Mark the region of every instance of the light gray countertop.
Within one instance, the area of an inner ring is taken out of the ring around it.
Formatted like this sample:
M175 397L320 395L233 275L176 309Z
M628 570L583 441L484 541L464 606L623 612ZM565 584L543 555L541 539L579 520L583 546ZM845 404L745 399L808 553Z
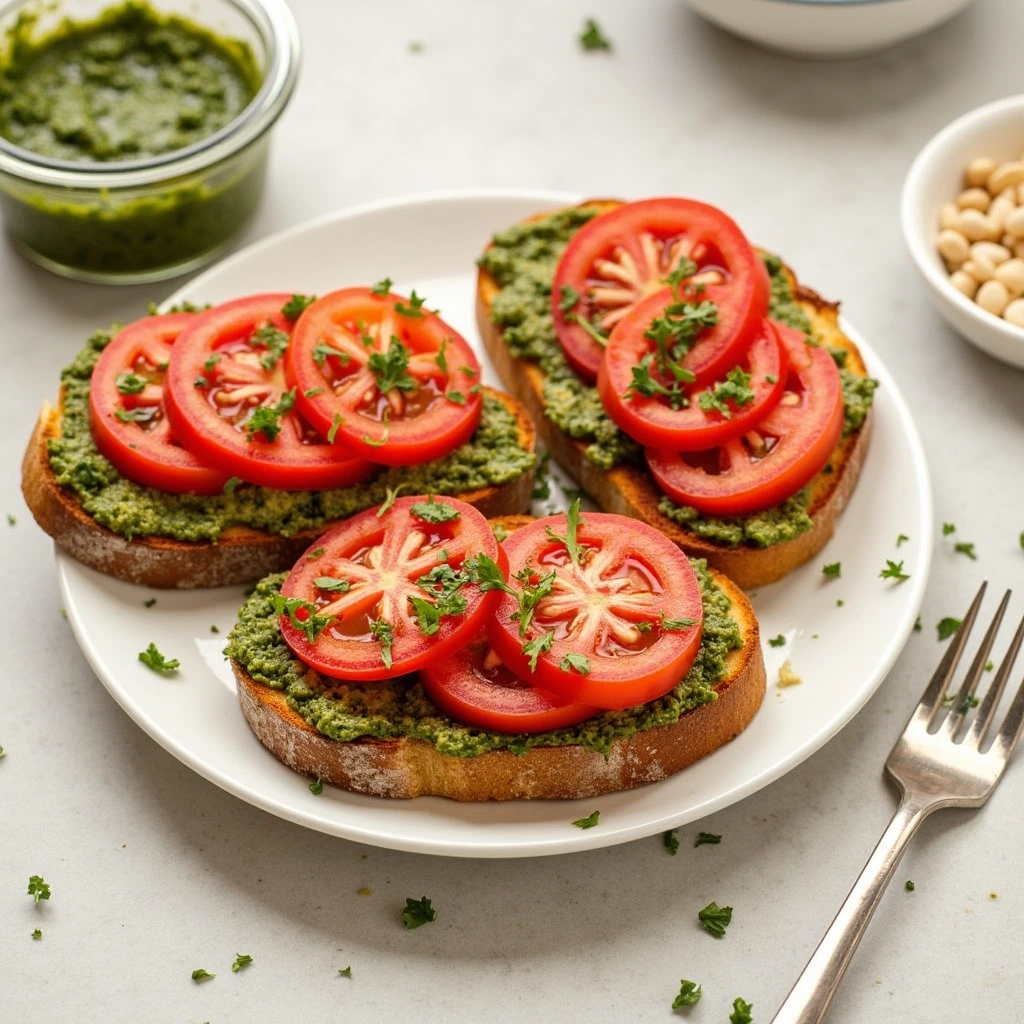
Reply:
M243 242L363 200L432 189L500 185L565 189L592 195L688 194L725 206L753 239L778 251L822 294L834 298L885 359L910 402L930 459L937 515L978 545L975 563L939 541L919 632L864 711L819 753L765 791L682 831L679 856L667 857L658 837L586 854L518 861L453 860L385 851L313 833L252 808L193 774L140 731L95 680L61 617L50 542L33 524L18 491L20 453L42 398L53 394L59 369L94 327L132 317L170 288L115 289L61 282L0 246L0 310L4 327L2 512L17 516L16 526L1 525L6 593L0 776L0 1019L13 1022L88 1021L665 1021L683 976L703 983L704 998L685 1019L726 1022L735 996L754 1002L754 1021L767 1021L817 942L895 806L880 766L939 654L934 622L960 613L983 576L1000 588L1022 582L1024 376L963 344L931 310L902 245L897 218L899 185L916 150L941 125L972 106L1019 90L1024 4L985 0L931 35L880 56L849 63L800 63L759 52L703 24L678 1L496 4L452 0L350 4L295 0L306 47L302 82L275 138L269 196ZM978 813L947 812L924 825L877 914L829 1018L837 1022L1011 1020L1021 1019L1021 921L1024 917L1024 765L1016 764L988 807ZM695 911L713 899L736 908L726 939L717 942L698 928ZM431 927L406 932L398 918L406 896L430 895L441 916ZM596 16L616 46L612 55L582 53L574 39L585 16ZM34 872L51 882L54 898L36 908L24 891ZM723 834L721 846L691 847L700 829ZM256 958L240 975L228 969L237 952ZM198 986L188 976L201 965L219 976Z

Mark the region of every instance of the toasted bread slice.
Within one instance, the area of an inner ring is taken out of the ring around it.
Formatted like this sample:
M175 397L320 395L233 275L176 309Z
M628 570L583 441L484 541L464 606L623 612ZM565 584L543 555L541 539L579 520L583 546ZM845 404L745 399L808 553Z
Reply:
M55 481L47 451L47 439L60 435L61 410L45 404L26 450L22 466L22 491L35 520L58 545L83 564L124 581L156 588L201 588L246 583L292 565L314 538L335 524L329 522L287 537L243 526L231 526L215 541L181 541L166 537L150 536L128 539L93 521L72 492ZM530 504L534 474L532 470L505 484L454 495L490 516L523 512ZM535 426L523 406L511 396L485 388L515 416L519 445L530 453L535 447Z
M820 473L811 483L808 511L813 523L812 528L792 539L763 548L745 546L731 547L703 538L663 515L657 507L664 496L644 467L622 465L606 471L586 459L587 443L567 436L545 415L543 397L544 374L536 363L514 359L489 313L500 287L491 275L481 269L478 277L477 310L478 327L486 349L505 387L523 403L537 425L540 439L557 461L605 511L639 518L661 531L691 556L700 557L745 589L777 581L821 551L834 532L836 521L854 491L868 449L872 420L870 412L861 428L842 439L829 463L831 471ZM862 376L868 372L856 345L839 329L837 303L828 302L812 291L798 284L792 272L786 267L796 299L810 319L816 337L829 346L847 352L846 367ZM599 200L580 204L605 210L619 205L617 201ZM545 213L529 219L539 219L550 214Z
M323 736L288 705L285 695L254 680L238 662L232 662L241 709L258 740L290 769L347 790L380 797L404 799L432 794L462 801L583 798L632 788L668 777L732 739L747 726L762 703L766 684L757 621L748 599L734 583L716 572L713 579L732 601L730 616L740 625L743 646L727 655L725 676L715 684L716 699L681 715L678 721L615 739L608 756L580 745L536 746L519 755L502 749L464 758L441 753L432 743L419 739L366 739L342 742ZM509 530L523 523L519 521L503 523Z

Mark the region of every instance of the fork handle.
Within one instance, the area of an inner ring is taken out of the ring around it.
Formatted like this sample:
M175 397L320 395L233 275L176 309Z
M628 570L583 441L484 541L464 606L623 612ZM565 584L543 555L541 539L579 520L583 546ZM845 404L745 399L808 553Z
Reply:
M773 1024L817 1024L822 1021L858 945L911 837L932 808L904 798L847 897L800 976L773 1019Z

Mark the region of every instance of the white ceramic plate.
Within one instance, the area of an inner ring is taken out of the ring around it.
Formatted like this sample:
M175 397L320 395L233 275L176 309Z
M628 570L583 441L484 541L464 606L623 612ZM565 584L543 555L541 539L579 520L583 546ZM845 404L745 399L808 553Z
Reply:
M233 679L220 651L242 598L242 588L155 593L102 576L58 553L58 569L68 615L81 647L98 677L132 718L170 753L212 782L273 814L331 834L379 846L436 854L480 857L533 856L589 849L636 839L697 819L755 792L806 759L852 718L885 677L912 629L925 588L932 543L931 495L921 444L900 391L871 348L846 324L881 384L876 400L874 440L860 484L831 544L819 558L754 597L764 637L785 636L785 647L764 646L770 684L763 708L742 736L689 769L660 783L592 800L461 804L437 798L392 802L331 789L314 797L306 780L283 766L256 741L237 707ZM492 233L536 211L573 202L575 197L546 193L476 192L438 195L365 206L288 231L247 249L204 273L171 298L204 302L270 289L314 293L391 276L399 292L415 287L474 343L474 260ZM178 675L157 677L136 659L150 641L183 664ZM896 586L878 578L879 569L890 556L903 559L910 579ZM802 684L778 691L774 681L785 657L803 678ZM574 828L571 821L600 808L600 825L587 831ZM842 561L842 578L826 582L819 568L823 562ZM896 551L898 534L911 538ZM484 378L498 383L489 367Z

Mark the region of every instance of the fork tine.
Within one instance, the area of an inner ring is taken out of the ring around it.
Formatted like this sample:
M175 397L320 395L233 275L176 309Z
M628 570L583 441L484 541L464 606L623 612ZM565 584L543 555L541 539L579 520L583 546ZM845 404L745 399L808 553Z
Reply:
M971 726L970 741L980 748L986 738L1019 650L1024 639L1024 618L1016 632L998 669L992 685L987 692L976 717Z
M971 664L970 668L956 695L952 706L940 729L950 739L955 739L960 730L965 719L970 710L969 699L975 692L983 674L985 666L1011 596L1011 591L1007 590L987 630Z
M1009 758L1018 742L1024 729L1024 678L1017 692L1000 728L994 745L998 745L1003 758ZM1020 645L1019 638L1024 631L1024 620L1015 639L1016 643L1008 653L1004 661L1008 674L1012 667L1017 654L1017 649Z
M958 664L987 587L987 582L983 582L970 606L954 639L947 649L911 718L930 726L941 704L941 699Z

